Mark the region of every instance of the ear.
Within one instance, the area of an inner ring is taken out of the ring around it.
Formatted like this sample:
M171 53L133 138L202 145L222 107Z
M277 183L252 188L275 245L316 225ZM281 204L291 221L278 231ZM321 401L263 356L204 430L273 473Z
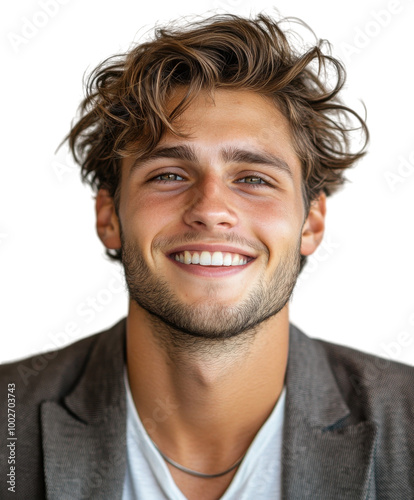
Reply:
M104 189L99 189L95 202L96 220L96 227L98 235L100 239L107 249L121 249L121 243L119 227L119 221L116 212L113 198L110 196L108 190Z
M311 255L317 249L323 238L325 226L326 204L326 197L325 193L321 193L318 198L311 202L311 204L308 215L304 223L302 230L301 250L301 254L305 256Z

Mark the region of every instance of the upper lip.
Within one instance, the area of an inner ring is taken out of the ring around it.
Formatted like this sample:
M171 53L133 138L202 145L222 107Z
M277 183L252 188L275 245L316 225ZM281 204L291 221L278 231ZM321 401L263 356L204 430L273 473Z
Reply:
M256 255L253 255L251 252L244 249L221 244L205 244L200 243L196 244L187 244L176 247L172 249L167 252L169 255L186 251L195 251L199 252L206 251L213 253L214 252L226 252L239 254L251 258L256 258Z

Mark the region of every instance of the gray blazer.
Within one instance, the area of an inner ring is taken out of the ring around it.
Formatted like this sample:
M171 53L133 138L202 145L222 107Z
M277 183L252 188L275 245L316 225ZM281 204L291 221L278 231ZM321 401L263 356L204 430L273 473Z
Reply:
M414 368L309 337L291 325L289 355L286 379L286 405L282 459L282 498L288 500L414 500ZM121 499L126 465L126 409L123 373L125 358L125 318L110 329L80 341L61 350L9 364L0 367L1 434L0 461L1 467L0 498L67 500L106 500ZM5 476L9 470L7 440L7 386L10 382L16 385L16 494L8 492Z

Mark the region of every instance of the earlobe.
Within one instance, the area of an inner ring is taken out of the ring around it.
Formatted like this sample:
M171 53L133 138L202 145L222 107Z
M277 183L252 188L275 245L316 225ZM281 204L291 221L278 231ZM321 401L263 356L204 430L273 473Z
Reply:
M317 249L323 238L325 227L326 203L326 197L325 193L321 193L318 198L312 201L308 215L302 229L301 254L306 256L312 254Z
M114 200L106 189L99 189L97 194L95 203L96 219L96 227L98 235L100 239L107 249L121 249L121 244L119 228L119 223L115 208Z

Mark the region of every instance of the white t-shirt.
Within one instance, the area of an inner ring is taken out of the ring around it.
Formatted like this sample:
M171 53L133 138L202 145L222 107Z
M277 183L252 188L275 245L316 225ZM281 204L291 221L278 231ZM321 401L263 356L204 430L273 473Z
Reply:
M220 499L224 500L281 500L281 468L282 434L284 416L285 392L284 388L271 414L256 435L248 450L231 483ZM125 381L127 400L127 466L122 500L187 500L175 483L164 460L152 442L139 417L131 394L127 376L125 371Z

